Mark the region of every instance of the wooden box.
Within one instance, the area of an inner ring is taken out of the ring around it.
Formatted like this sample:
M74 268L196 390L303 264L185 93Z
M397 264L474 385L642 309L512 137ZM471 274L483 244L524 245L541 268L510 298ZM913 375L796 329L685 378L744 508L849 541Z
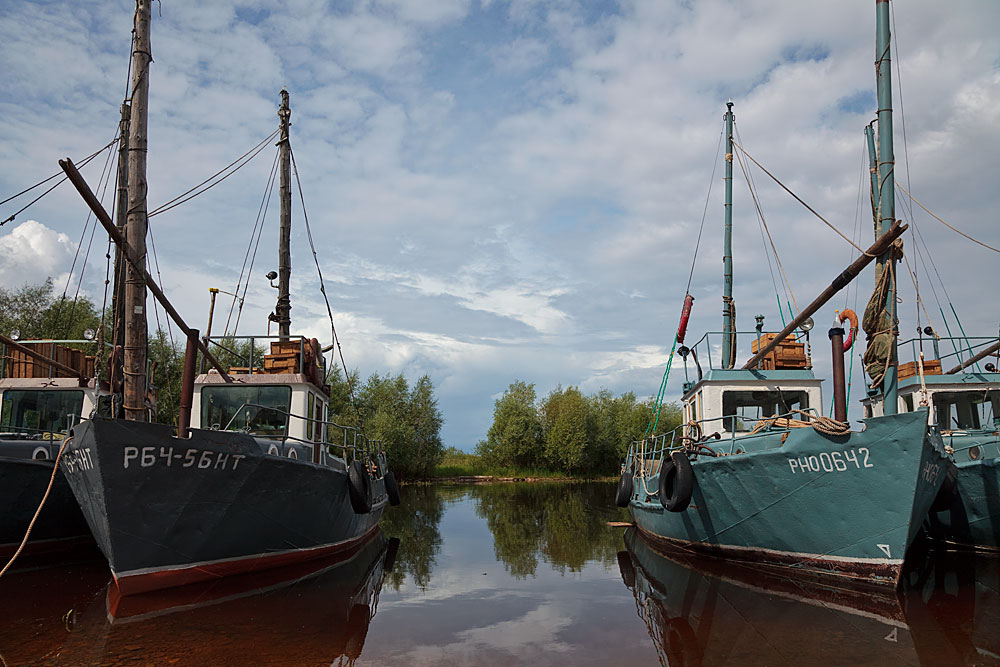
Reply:
M917 362L908 362L900 365L898 369L898 379L901 380L907 378L912 377L917 375ZM925 375L942 375L942 370L941 361L937 359L932 360L924 360L923 365L923 370Z
M765 356L761 360L759 366L760 370L794 369L802 369L809 368L809 363L805 351L805 344L787 340L780 343ZM754 339L751 343L751 350L754 355L773 340L777 334L769 333L762 335L760 339Z

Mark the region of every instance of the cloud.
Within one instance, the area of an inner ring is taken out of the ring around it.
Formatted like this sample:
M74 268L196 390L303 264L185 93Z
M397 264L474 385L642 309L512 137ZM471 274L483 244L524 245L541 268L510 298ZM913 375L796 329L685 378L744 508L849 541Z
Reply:
M37 284L51 278L58 282L64 281L76 250L75 244L67 234L58 232L35 220L25 220L0 237L0 283L9 289L28 284Z

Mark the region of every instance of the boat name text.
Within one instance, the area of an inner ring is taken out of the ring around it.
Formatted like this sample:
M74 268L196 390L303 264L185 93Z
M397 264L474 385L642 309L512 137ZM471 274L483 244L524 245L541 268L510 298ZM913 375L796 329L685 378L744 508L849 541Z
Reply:
M235 454L190 448L176 452L173 447L161 447L149 446L140 448L131 446L126 446L123 451L123 468L128 468L137 464L141 467L146 468L160 464L170 467L177 461L179 467L187 468L196 467L202 469L208 468L226 470L231 462L231 470L236 470L240 461L246 457L241 454Z
M94 467L89 447L73 451L66 452L61 459L62 463L71 474L78 470L90 470Z
M856 450L850 449L843 452L823 452L818 455L813 455L806 457L789 458L788 462L792 473L803 472L821 472L845 471L850 468L850 464L854 465L856 469L867 468L873 468L875 464L869 463L869 448L863 447Z

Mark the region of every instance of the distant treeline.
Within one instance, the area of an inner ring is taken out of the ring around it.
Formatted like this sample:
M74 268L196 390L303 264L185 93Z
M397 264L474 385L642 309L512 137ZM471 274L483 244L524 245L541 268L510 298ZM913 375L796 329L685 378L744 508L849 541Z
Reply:
M607 389L585 396L577 387L557 388L539 402L534 385L518 380L513 382L495 403L493 421L486 438L477 444L476 451L488 468L545 469L564 471L573 474L613 474L617 472L631 442L643 437L655 411L655 400L639 401L633 393L628 392L616 397ZM681 412L677 404L667 404L661 408L657 432L672 429L681 423Z

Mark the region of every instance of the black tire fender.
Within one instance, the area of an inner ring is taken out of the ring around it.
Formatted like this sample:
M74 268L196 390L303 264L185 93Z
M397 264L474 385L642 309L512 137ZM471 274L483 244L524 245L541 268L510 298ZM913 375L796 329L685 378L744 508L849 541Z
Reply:
M355 460L350 466L348 472L348 486L350 499L352 507L357 514L366 514L370 512L372 507L371 492L371 481L363 462L359 460Z
M669 461L664 463L660 471L658 492L661 504L667 511L678 512L686 510L692 497L694 477L692 466L686 455L679 451L673 451Z
M622 473L617 489L615 502L618 507L627 507L630 503L633 492L633 476L631 472L627 470Z
M384 477L384 484L387 497L391 506L398 506L400 503L399 487L392 471L387 471Z

